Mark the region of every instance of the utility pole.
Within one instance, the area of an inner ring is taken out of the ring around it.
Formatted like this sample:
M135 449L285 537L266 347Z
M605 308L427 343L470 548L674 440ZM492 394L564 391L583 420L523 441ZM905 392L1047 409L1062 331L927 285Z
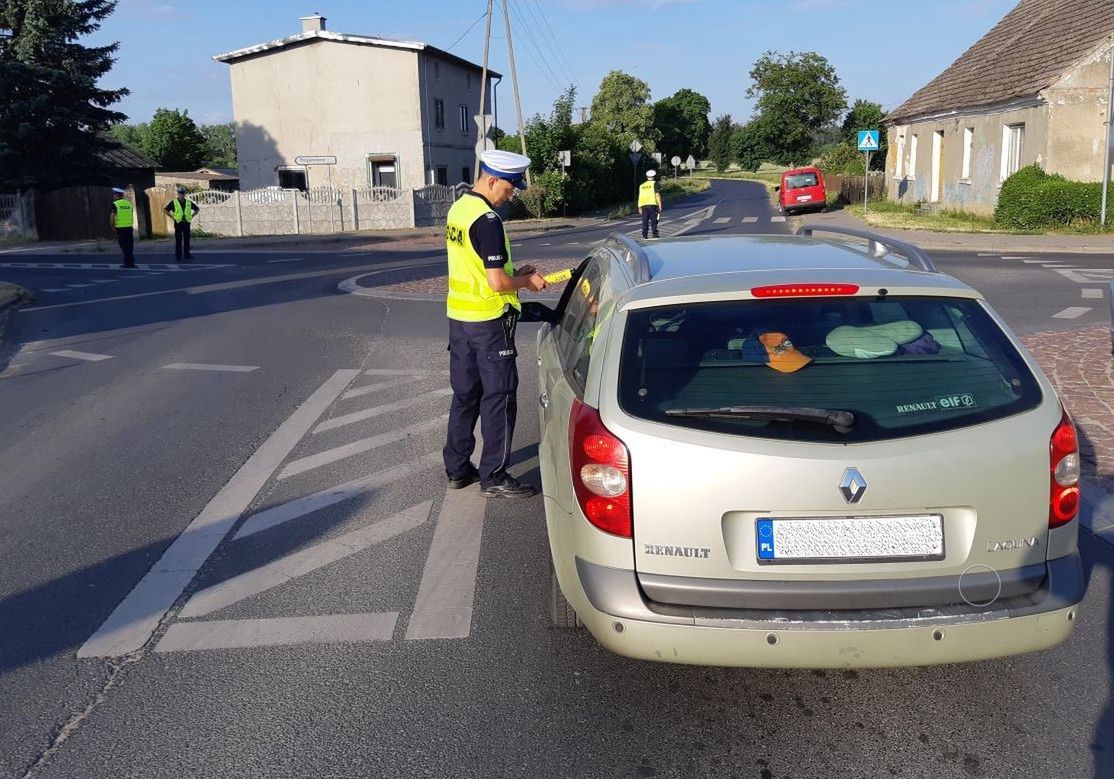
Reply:
M507 40L510 65L518 125L518 131L522 154L526 157L526 147L523 118L521 109L520 96L514 57L511 27L508 8L508 0L502 0L505 25L505 32ZM530 169L526 169L527 186L532 186Z
M1104 155L1102 199L1100 225L1106 226L1108 193L1111 177L1111 155L1112 133L1114 133L1114 47L1110 53L1110 70L1105 141L1106 145Z
M492 17L494 0L488 0L482 75L481 83L480 110L480 126L482 137L483 150L487 151L488 131L486 120L486 96L488 81L488 67ZM478 180L480 171L480 159L478 154L475 165L474 181Z

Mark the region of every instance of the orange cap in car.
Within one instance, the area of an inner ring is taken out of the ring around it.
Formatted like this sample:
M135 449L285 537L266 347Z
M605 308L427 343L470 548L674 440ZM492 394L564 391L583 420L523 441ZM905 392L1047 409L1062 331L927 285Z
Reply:
M759 339L767 353L767 364L776 370L788 373L798 371L813 360L796 349L789 338L784 333L776 332L767 332L760 335Z

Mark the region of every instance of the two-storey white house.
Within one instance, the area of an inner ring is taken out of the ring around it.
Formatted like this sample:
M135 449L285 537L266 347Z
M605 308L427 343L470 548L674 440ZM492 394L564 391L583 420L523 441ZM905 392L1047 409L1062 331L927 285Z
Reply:
M326 31L324 16L302 17L302 33L214 56L215 60L229 64L241 189L275 186L303 188L328 184L345 188L379 186L416 189L425 185L471 182L481 134L476 120L480 107L482 67L427 44ZM297 157L336 157L336 165L298 165ZM491 80L485 110L491 112ZM500 75L489 70L489 79L500 80Z

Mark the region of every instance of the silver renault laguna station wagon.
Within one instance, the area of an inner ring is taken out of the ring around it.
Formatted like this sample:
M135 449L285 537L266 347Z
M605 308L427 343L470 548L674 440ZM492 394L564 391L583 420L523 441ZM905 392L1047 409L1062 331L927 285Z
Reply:
M541 461L546 519L554 569L551 606L558 625L586 627L601 644L622 656L679 663L768 667L874 667L933 664L998 657L1051 647L1067 638L1084 592L1077 540L1079 455L1074 425L1039 367L977 291L936 270L921 249L870 233L832 228L805 228L799 236L686 237L643 244L615 235L579 265L559 304L556 321L539 331Z

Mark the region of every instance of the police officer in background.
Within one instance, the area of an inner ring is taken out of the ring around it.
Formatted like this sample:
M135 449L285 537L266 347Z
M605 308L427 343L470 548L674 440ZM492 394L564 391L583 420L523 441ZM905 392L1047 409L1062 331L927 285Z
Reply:
M448 213L446 230L448 263L447 313L449 322L450 382L453 392L443 457L449 488L460 489L480 480L480 494L490 498L526 498L537 494L537 487L520 482L507 473L517 409L518 374L516 365L515 328L522 309L518 290L541 291L547 284L531 265L513 269L509 239L494 209L512 200L518 189L526 189L524 176L531 159L520 154L491 150L481 154L481 172L472 189L457 200ZM480 419L483 447L478 470L472 461L476 420Z
M193 259L190 250L190 233L192 220L200 210L199 206L186 197L186 187L177 185L176 189L177 197L166 204L164 211L174 220L175 248L176 262L181 262Z
M652 228L652 238L659 238L658 220L662 209L662 199L655 179L656 175L656 170L647 170L646 175L647 181L640 185L637 204L642 220L642 236L645 240Z
M125 196L126 190L114 187L112 191L115 197L111 211L111 225L115 230L118 242L123 254L123 263L120 268L132 268L136 267L134 259L134 232L135 216L133 204Z

